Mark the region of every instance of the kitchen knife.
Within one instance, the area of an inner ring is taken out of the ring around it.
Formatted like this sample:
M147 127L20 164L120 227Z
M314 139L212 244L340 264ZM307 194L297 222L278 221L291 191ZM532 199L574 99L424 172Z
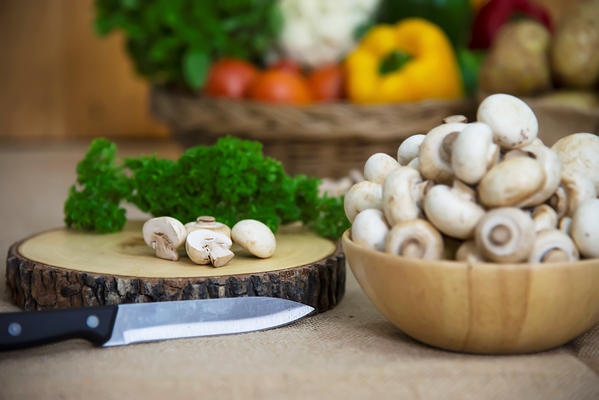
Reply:
M313 308L297 302L282 299L266 297L240 297L233 298L130 304L114 306L90 307L28 312L0 313L0 351L16 350L76 338L85 339L97 345L106 346L116 346L134 343L191 337L232 334L262 330L286 325L312 312Z

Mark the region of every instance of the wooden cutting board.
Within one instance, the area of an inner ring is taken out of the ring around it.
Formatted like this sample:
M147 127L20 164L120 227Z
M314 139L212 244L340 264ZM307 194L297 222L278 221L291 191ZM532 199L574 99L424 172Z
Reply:
M304 303L322 312L334 307L344 294L345 282L345 258L340 244L317 236L297 226L283 227L276 235L277 249L270 259L258 259L237 245L231 247L236 256L229 264L220 268L196 265L186 256L184 248L180 249L180 260L175 262L156 258L142 238L142 221L130 221L121 232L110 234L85 233L63 228L41 233L14 244L9 250L7 260L7 298L25 310L121 304L125 303L249 296L266 296L284 298Z

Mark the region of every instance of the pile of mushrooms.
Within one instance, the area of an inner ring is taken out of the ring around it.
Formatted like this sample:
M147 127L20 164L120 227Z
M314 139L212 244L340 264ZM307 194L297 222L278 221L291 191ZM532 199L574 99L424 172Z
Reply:
M506 94L495 94L486 98L477 109L477 122L468 123L464 116L451 116L425 135L414 135L405 140L398 149L397 158L381 153L373 154L364 165L364 181L354 184L346 193L344 206L347 217L352 223L352 241L371 249L413 258L430 259L453 259L458 261L512 263L526 262L535 263L557 262L599 257L599 136L587 133L578 133L564 137L550 148L537 138L538 122L531 108L520 99Z
M177 262L179 258L178 248L185 244L185 249L188 256L194 263L201 265L211 265L215 267L222 267L229 263L235 255L230 249L234 242L255 256L261 258L269 258L274 254L276 247L276 240L272 231L260 221L249 219L239 221L231 228L224 224L217 222L214 217L206 216L198 217L197 220L184 225L177 219L168 216L153 218L145 222L142 229L143 236L145 243L156 251L156 257Z

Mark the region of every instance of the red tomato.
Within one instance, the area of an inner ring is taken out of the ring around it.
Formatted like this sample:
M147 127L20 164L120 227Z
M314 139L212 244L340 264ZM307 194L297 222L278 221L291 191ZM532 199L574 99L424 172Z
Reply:
M312 103L312 97L305 78L300 74L282 70L271 69L259 76L254 83L251 90L251 97L254 99L267 102L281 103L302 105Z
M238 99L246 97L253 82L260 72L251 64L243 60L228 58L216 61L211 67L204 90L206 94L216 97L224 97Z
M298 63L290 59L281 59L272 65L271 65L269 69L281 70L288 71L294 73L301 73L301 68Z
M321 102L338 100L343 97L343 84L344 86L343 70L341 66L337 65L332 65L315 69L308 77L308 83L315 101L319 101Z

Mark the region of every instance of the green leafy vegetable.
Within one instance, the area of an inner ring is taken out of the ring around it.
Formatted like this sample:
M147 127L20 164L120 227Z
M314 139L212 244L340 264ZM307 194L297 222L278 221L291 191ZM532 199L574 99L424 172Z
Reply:
M116 145L104 139L95 139L84 159L78 166L78 186L72 187L65 205L65 223L78 229L102 232L114 232L122 229L126 219L124 209L120 207L121 201L126 201L155 216L171 216L184 223L193 221L200 215L211 215L231 227L241 219L257 219L264 223L275 232L281 224L301 221L309 228L319 235L330 238L338 238L350 226L343 208L343 198L320 197L318 193L319 179L302 175L291 177L286 174L280 162L263 156L261 143L230 137L220 138L214 146L198 146L187 150L177 161L149 156L125 159L120 165L115 164Z
M278 5L278 0L154 0L150 1L132 0L95 0L95 30L100 35L106 35L116 30L122 31L125 36L127 49L138 72L154 83L161 85L168 85L195 90L202 87L211 60L227 56L241 58L254 63L260 63L275 40L282 26L282 18Z

